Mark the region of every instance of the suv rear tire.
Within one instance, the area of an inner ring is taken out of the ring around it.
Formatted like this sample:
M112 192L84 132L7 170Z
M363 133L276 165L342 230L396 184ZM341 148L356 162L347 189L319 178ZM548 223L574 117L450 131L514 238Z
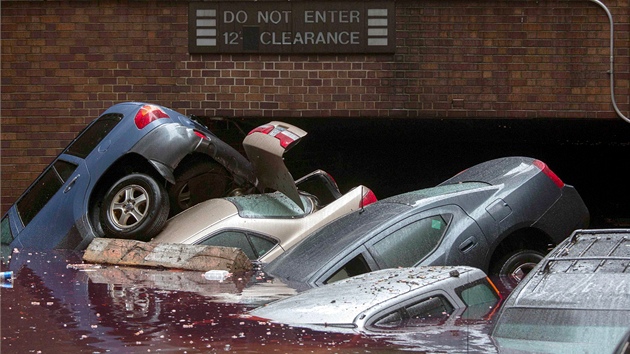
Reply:
M134 173L120 179L106 192L100 210L100 222L106 237L148 241L164 228L169 212L169 202L165 188L152 177L141 173Z

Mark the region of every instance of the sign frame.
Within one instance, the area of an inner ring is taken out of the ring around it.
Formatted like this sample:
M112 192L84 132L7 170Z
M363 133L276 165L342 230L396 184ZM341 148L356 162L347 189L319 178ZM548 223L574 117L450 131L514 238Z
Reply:
M299 1L295 2L277 1L248 1L230 2L210 1L189 3L189 34L188 49L190 54L221 53L230 54L387 54L395 53L396 44L395 31L395 1Z

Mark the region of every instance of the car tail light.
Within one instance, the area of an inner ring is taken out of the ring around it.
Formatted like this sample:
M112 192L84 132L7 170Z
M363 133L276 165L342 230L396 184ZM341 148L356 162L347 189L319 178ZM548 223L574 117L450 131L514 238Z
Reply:
M279 141L281 146L286 149L295 141L299 139L299 137L287 129L280 126L268 125L262 125L250 131L248 135L258 132L277 138Z
M556 184L559 188L563 188L565 184L564 183L545 163L539 160L534 160L533 164L537 167Z
M149 124L154 121L160 119L167 118L171 118L163 111L158 106L152 105L144 105L137 113L135 117L135 123L138 129L142 129Z
M204 134L203 133L196 130L194 130L195 135L196 135L202 139L205 140L209 140L209 138Z
M366 187L363 187L365 192L364 191L363 196L360 202L360 208L362 208L377 201L377 198L373 192L373 191Z

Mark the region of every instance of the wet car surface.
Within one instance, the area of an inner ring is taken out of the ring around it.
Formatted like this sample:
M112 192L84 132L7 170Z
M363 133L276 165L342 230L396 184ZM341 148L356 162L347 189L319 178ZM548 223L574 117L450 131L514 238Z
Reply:
M343 334L255 321L244 321L239 315L273 300L294 294L293 290L264 278L254 285L246 276L235 275L221 282L205 280L202 272L182 272L140 268L104 267L82 264L80 251L53 250L35 252L23 251L13 255L10 264L2 263L2 271L12 269L14 278L6 282L1 294L1 353L52 352L86 352L93 353L116 352L144 353L151 352L276 352L377 353L409 350L484 353L495 351L489 338L490 322L467 323L458 318L446 324L421 331L386 335ZM254 272L253 279L260 275Z
M514 286L548 251L550 246L561 242L576 228L587 227L589 220L588 210L575 188L566 184L542 161L526 157L513 156L488 161L471 167L436 186L405 193L380 200L334 221L316 231L265 266L266 272L300 290L331 283L352 276L384 268L435 265L467 265L481 269L488 274L505 276L506 286Z

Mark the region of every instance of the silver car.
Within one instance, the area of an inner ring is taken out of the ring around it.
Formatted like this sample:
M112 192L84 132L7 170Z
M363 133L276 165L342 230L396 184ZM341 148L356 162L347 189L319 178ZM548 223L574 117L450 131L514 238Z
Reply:
M270 188L277 192L213 199L196 205L175 216L168 221L164 229L154 238L152 242L198 244L241 248L250 259L265 263L269 262L317 229L347 214L360 209L376 200L374 193L367 187L360 185L342 195L337 185L330 175L323 171L317 170L295 181L284 164L283 154L305 136L306 132L289 124L275 121L253 130L244 140L243 145L258 178L258 186L263 190Z
M422 267L386 269L360 275L323 286L305 291L285 299L278 300L253 310L243 317L255 320L277 322L296 326L329 331L364 332L387 332L430 327L443 324L453 315L458 314L459 318L478 319L491 316L500 300L500 296L496 288L481 269L464 266L420 266Z

